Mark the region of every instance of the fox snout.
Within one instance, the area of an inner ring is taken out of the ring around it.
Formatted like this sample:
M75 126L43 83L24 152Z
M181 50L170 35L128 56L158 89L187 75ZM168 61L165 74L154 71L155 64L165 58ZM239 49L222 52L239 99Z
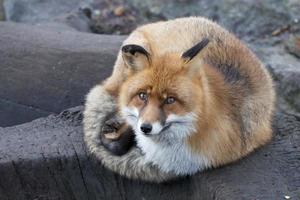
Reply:
M145 134L146 134L146 135L152 131L152 124L148 123L142 123L140 127L141 131Z
M123 115L128 123L132 126L136 133L139 133L146 136L157 135L167 130L171 130L175 133L183 136L195 131L194 123L197 119L197 115L192 112L181 115L173 114L169 114L168 116L161 115L156 115L157 117L152 117L154 115L150 115L150 113L140 112L137 108L131 107L126 107L122 109ZM158 117L159 116L164 116L162 117Z
M165 129L165 120L158 117L159 115L155 117L154 116L147 112L141 112L137 109L139 108L130 107L126 107L122 109L122 113L125 118L127 121L136 131L148 136L149 135L156 135L160 133L161 131Z
M138 122L137 129L138 127L139 131L143 133L143 134L148 136L149 135L156 135L160 133L163 129L164 126L163 125L161 122L147 122L140 119Z

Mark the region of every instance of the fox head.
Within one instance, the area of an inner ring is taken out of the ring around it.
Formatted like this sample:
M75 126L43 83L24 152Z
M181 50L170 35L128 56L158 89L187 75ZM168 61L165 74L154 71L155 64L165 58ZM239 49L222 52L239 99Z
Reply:
M201 70L203 63L199 52L209 43L209 39L205 38L203 40L183 53L171 53L163 55L152 55L142 47L137 45L126 45L122 47L123 59L126 65L131 71L130 75L122 85L119 97L119 101L121 112L126 120L135 130L135 132L148 136L158 135L171 129L178 134L189 133L195 130L195 122L200 116L204 106L203 98L205 87L204 79Z

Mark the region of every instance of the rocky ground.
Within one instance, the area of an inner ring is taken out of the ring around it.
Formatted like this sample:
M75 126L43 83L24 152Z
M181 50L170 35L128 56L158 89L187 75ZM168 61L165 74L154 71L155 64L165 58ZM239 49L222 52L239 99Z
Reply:
M4 0L5 13L7 19L12 21L36 24L48 22L58 21L63 18L71 19L73 14L84 14L89 20L88 24L91 30L96 33L117 34L128 34L139 25L149 22L161 20L165 20L180 17L198 15L207 17L216 21L243 39L256 40L280 35L286 32L292 33L299 32L300 8L300 2L296 0L288 0L284 1L270 0L262 1L256 0L252 1L242 0L230 0L226 1L210 0L199 1L193 0L154 0L148 1L130 0L126 1L122 0L114 0L110 1L102 0L77 0L63 1L57 0L49 1L27 0Z

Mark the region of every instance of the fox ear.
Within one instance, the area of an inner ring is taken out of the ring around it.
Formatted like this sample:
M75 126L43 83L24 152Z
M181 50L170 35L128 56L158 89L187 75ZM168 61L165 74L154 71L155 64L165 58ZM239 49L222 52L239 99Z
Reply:
M185 64L185 68L190 76L192 76L197 75L203 64L204 64L203 61L202 57L198 56L201 51L208 45L209 41L209 39L208 38L204 38L201 42L198 43L194 46L183 53L182 56L181 56Z
M133 44L129 44L122 47L122 56L125 63L128 67L134 70L139 70L149 65L150 59L150 54L141 46Z
M191 61L198 53L199 55L199 52L205 48L209 42L209 39L207 38L203 38L203 40L198 43L194 46L189 49L183 53L181 57L183 58L186 63Z

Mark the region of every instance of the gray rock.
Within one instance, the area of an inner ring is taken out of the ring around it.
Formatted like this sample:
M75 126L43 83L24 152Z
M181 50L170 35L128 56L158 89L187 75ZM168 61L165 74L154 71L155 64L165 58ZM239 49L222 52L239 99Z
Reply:
M58 30L63 26L69 26L76 30L86 32L90 32L89 24L89 20L85 14L83 13L81 8L89 7L92 0L70 0L66 1L56 0L47 1L37 0L4 0L4 5L6 17L8 21L18 22L30 24L38 24L51 23L52 27L57 24L56 29Z
M290 53L294 55L299 58L300 58L300 35L290 35L288 39L285 44L286 48L289 52Z
M82 104L84 100L85 95L91 87L110 75L118 50L124 37L118 36L96 35L85 33L53 30L26 25L2 22L0 28L0 107L4 109L0 113L0 126L10 126L18 123L22 123L50 113L57 113L66 108Z
M4 21L5 19L5 15L3 3L3 0L0 0L0 21Z
M284 111L293 113L295 114L300 113L300 60L294 56L286 52L284 45L268 46L263 46L252 44L251 48L261 59L264 63L269 69L272 74L274 79L277 92L277 105L279 109Z
M10 128L0 128L0 196L0 200L33 199L117 199L175 199L208 199L220 199L225 200L238 199L263 199L267 200L282 199L286 196L296 199L300 199L300 130L300 118L290 115L279 113L274 117L274 138L271 143L239 161L221 168L211 170L164 184L153 184L125 179L105 169L91 157L87 154L84 143L81 123L82 115L80 106L63 112L59 115L52 115L46 118L37 119L32 122Z
M181 0L177 1L169 0L153 0L147 1L131 0L127 1L113 0L109 1L99 0L72 0L66 1L54 0L50 1L32 0L5 0L5 7L7 19L11 21L35 24L55 21L59 18L64 18L65 23L81 31L90 31L89 27L95 32L100 33L108 33L127 34L140 24L153 21L170 19L178 17L198 15L207 17L217 21L222 25L247 41L256 40L260 38L270 37L274 31L283 29L284 27L288 27L287 32L300 32L300 16L299 12L300 8L300 2L296 0L287 0L283 2L276 0L256 1L238 0L221 1L215 0L204 0L200 1L188 0ZM82 14L80 8L90 8L90 13L91 21ZM122 15L115 14L114 10L121 5L125 9Z
M35 108L35 107L29 105L25 105L14 102L16 101L7 100L3 98L0 98L0 127L5 127L30 121L34 119L38 118L42 116L47 116L53 113L54 112L44 110L44 109Z
M17 22L30 23L47 22L52 19L56 18L58 16L63 15L77 9L81 6L85 6L89 5L90 1L86 0L70 0L66 1L56 0L47 1L39 0L4 0L4 4L7 20Z
M245 40L251 41L268 37L271 37L273 32L288 26L287 30L282 32L296 32L300 30L300 26L299 22L300 18L300 2L296 0L279 1L275 0L258 1L236 0L223 1L213 0L204 0L200 1L188 0L180 0L176 1L170 0L153 0L147 1L131 0L124 2L124 7L127 8L123 17L116 16L112 15L113 9L121 2L117 0L112 0L109 4L101 3L97 4L101 9L100 17L94 21L94 27L98 32L103 33L104 30L110 32L117 31L123 33L128 33L128 26L132 29L141 24L151 21L163 20L186 16L204 16L216 21ZM129 16L131 20L126 20ZM94 1L97 2L104 2L102 1ZM277 33L280 35L281 31Z

